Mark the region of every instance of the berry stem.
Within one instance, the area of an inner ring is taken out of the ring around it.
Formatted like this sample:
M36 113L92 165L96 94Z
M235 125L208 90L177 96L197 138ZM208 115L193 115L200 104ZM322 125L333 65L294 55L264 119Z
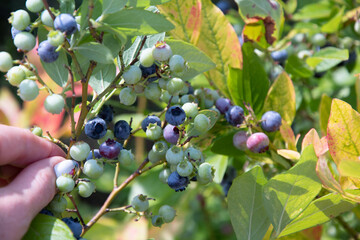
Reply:
M76 203L73 197L70 193L68 193L66 194L72 203L75 209L75 211L77 215L78 216L80 221L83 227L84 225L85 227L85 223L80 213Z
M43 137L54 143L58 145L64 149L64 150L68 150L68 146L64 143L58 139L56 139L53 137L51 135L49 131L46 131L46 132L48 136L49 137Z
M55 20L55 16L54 15L51 11L48 4L47 0L42 0L42 1L44 5L44 7L48 12L52 19L53 20Z
M107 207L106 212L113 212L120 211L124 211L132 207L132 205L127 205L122 207L116 208L108 208Z
M66 108L71 119L71 135L72 139L76 139L75 128L76 127L75 125L74 112L76 96L75 91L75 87L73 75L71 68L68 66L64 66L68 69L70 77L71 86L72 94L71 98L72 98L71 104L71 108L69 109L67 105L65 103Z

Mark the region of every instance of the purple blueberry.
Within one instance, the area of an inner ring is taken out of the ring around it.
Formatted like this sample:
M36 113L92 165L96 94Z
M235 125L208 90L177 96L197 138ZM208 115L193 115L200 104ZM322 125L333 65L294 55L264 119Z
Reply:
M99 151L101 155L102 156L106 158L111 159L117 158L119 154L122 149L122 145L114 140L110 139L109 139L103 143L99 146Z
M103 118L96 117L88 121L85 125L85 134L90 138L95 139L99 139L106 135L107 130L107 126L105 120L101 119Z
M229 2L225 0L223 0L219 1L216 5L225 15L231 8L231 6Z
M170 124L167 124L163 131L163 135L166 141L170 143L175 145L177 142L179 138L179 129L177 127Z
M236 126L240 124L244 121L244 109L239 106L233 106L228 109L229 110L225 113L225 117L229 124Z
M279 113L274 111L269 111L265 113L264 113L261 119L261 125L262 129L268 132L273 132L278 131L281 125L281 121L282 119Z
M247 143L247 148L251 151L255 153L262 153L267 151L269 147L269 139L267 135L261 132L259 132L251 135L248 139L246 145Z
M154 115L150 115L152 116L148 116L142 121L141 126L144 132L146 132L147 128L147 126L151 123L157 123L158 126L161 126L161 122L160 118Z
M166 113L165 116L166 121L172 125L177 126L181 124L185 121L186 117L186 113L185 112L180 106L176 105L169 108Z
M54 23L54 28L61 31L61 32L65 32L68 35L70 35L76 32L77 30L77 24L75 19L72 15L65 13L63 13L61 14L55 18Z
M225 98L218 98L216 101L215 105L216 107L220 112L220 113L225 114L231 106L231 101L229 99Z
M279 62L283 62L288 58L288 54L286 50L284 48L283 50L275 51L271 53L271 56L273 60Z
M128 123L124 120L119 120L119 121L115 123L114 130L114 135L117 139L122 140L126 140L130 135L132 130Z
M246 143L248 138L248 134L244 131L238 131L233 137L233 145L238 149L243 151L247 149L247 147Z
M104 105L98 115L98 117L99 117L103 119L108 123L112 122L113 118L113 108L109 105Z
M39 55L41 60L47 63L50 63L56 61L59 56L59 52L56 52L56 47L50 44L51 43L47 40L45 40L40 43L37 50L38 54Z
M94 149L92 152L91 150L87 158L86 159L86 160L95 159L99 159L103 157L101 155L99 149ZM94 155L93 157L93 153L94 151Z
M149 76L150 75L154 74L156 71L156 64L153 64L153 65L149 67L145 67L140 64L140 68L142 73L142 76L145 78Z
M168 178L167 182L170 188L174 189L176 192L185 190L189 183L190 182L188 177L183 177L179 175L177 171L173 171Z
M62 221L68 225L68 226L71 230L75 238L79 239L82 232L82 227L78 219L76 218L68 217L70 218L63 218Z

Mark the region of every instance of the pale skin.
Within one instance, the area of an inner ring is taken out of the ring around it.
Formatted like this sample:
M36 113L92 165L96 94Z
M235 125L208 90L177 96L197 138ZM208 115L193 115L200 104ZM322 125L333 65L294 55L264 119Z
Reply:
M42 138L36 136L28 130L19 128L0 125L0 239L9 240L16 240L21 239L29 227L32 220L52 199L56 192L55 182L56 178L53 168L55 164L64 160L65 154L58 146Z

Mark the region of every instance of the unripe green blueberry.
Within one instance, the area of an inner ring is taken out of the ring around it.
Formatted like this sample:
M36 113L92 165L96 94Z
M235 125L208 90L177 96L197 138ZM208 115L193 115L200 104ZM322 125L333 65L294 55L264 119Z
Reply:
M326 44L326 38L322 33L318 33L314 35L313 35L311 39L311 42L316 46L322 47L323 46Z
M170 206L168 205L162 205L159 210L159 214L163 219L165 223L169 223L173 221L176 215L176 210Z
M69 175L61 175L63 176L59 176L56 180L56 185L58 189L62 192L66 193L70 192L74 189L75 185L75 183L71 176Z
M169 45L164 42L157 42L159 43L155 44L155 48L153 50L153 58L157 61L163 62L164 61L168 61L169 59L172 55L172 51Z
M65 39L64 36L62 32L57 30L52 30L48 33L47 38L48 40L51 45L57 47L61 45L61 43L62 45Z
M164 183L165 184L167 184L168 177L170 176L171 172L172 171L168 168L163 169L159 174L159 177L160 181Z
M95 190L95 184L93 183L88 179L85 179L88 181L81 181L79 182L77 188L78 186L78 192L80 196L86 198L90 196Z
M156 124L158 123L150 123L147 128L146 132L146 136L151 140L155 140L159 139L162 135L162 129L161 127Z
M106 141L106 140L111 139L115 139L115 138L114 134L112 130L108 129L106 132L106 134L101 138L97 140L98 144L100 145Z
M181 96L180 100L181 104L190 103L196 103L197 105L198 101L195 97L195 96L190 94L186 94L186 95Z
M184 152L184 156L188 159L190 160L190 159L194 161L198 164L200 164L204 162L204 158L201 151L195 148L191 147L187 148Z
M142 74L141 70L138 66L132 65L123 73L123 75L122 76L126 83L129 84L135 84L141 80Z
M352 46L354 42L352 38L350 37L345 37L341 39L340 42L341 47L345 49L350 49Z
M157 154L163 157L164 158L165 158L166 153L168 149L168 146L166 142L164 141L159 141L155 143L154 144L152 147L152 151L153 151Z
M133 89L126 87L121 90L119 95L120 103L121 103L128 106L133 105L135 103L137 96Z
M183 72L185 69L185 61L183 57L179 55L174 55L170 58L169 62L169 66L172 73L173 71L175 74L179 74Z
M215 103L214 100L213 100L209 98L205 97L204 102L205 108L211 108L214 104Z
M312 54L313 53L309 50L302 50L298 52L297 55L299 59L304 59L311 56Z
M0 71L3 72L7 72L13 65L12 60L13 62L13 60L11 56L8 52L2 51L0 53Z
M22 81L19 86L19 94L22 100L27 101L31 101L35 99L38 95L39 93L39 89L37 85L34 81L27 79L26 79Z
M152 54L153 50L153 48L145 48L147 49L143 49L141 52L139 60L141 65L145 67L151 67L154 63L154 59Z
M215 90L206 88L205 91L207 96L208 94L212 100L215 101L220 98L220 97L219 93Z
M163 223L164 225L164 221L162 217L158 215L154 215L153 217L152 215L152 225L155 227L161 227L162 225Z
M53 20L50 15L48 11L46 10L44 10L41 14L41 20L44 25L51 27L53 27Z
M88 176L88 177L92 179L96 179L100 177L103 173L103 164L98 162L97 160L91 159L85 162L83 169L83 173Z
M36 40L34 36L31 33L27 32L21 32L17 34L14 39L14 45L19 49L24 51L28 51L32 50L35 46L36 44Z
M29 78L36 75L26 66L22 65L20 65L20 67L24 72L26 76L26 78ZM35 66L31 64L31 68L35 69L36 73L37 71Z
M185 103L182 107L182 108L185 112L187 117L192 118L194 118L198 113L198 104L193 102L189 102Z
M202 184L206 184L212 182L214 177L214 171L215 171L212 166L208 163L205 162L200 165L198 169L198 182Z
M141 194L136 196L132 199L131 204L135 211L139 212L143 212L147 210L149 207L149 202L146 195L143 195Z
M360 19L359 19L355 22L354 27L354 31L359 34L360 34Z
M31 130L34 135L41 137L43 133L43 131L40 127L36 126L34 126Z
M131 151L131 150L122 149L119 154L118 159L121 164L126 166L131 165L134 161L134 156Z
M186 177L192 174L193 170L193 166L189 161L185 160L181 161L177 166L177 171L180 176L185 177Z
M171 173L177 170L177 165L171 165L170 163L170 169Z
M89 154L91 150L89 145L85 142L83 141L79 141L77 142L71 146L70 151L70 155L74 160L78 161L82 161L86 159Z
M182 161L184 157L184 155L183 151L181 147L178 147L174 145L175 146L173 146L167 150L166 155L166 160L169 164L174 165L176 165Z
M50 210L57 213L61 213L65 211L67 206L67 200L62 196L63 195L57 194L49 204L48 206Z
M57 94L54 94L47 96L46 100L45 98L44 106L46 110L50 113L55 114L60 114L64 108L65 104L64 99L61 95Z
M167 84L166 88L170 95L178 95L184 86L185 84L182 79L178 78L171 78L167 83Z
M22 68L19 66L15 66L10 69L9 70L6 75L7 79L11 85L16 86L18 86L26 77L26 75Z
M148 158L151 163L156 163L165 158L162 155L155 152L151 149L148 154Z
M166 90L166 88L168 80L166 80L162 78L161 77L158 81L159 87L164 90Z
M168 103L170 100L171 96L168 91L164 90L162 90L162 94L161 94L160 98L163 102ZM177 104L179 101L179 96L177 95L173 96L172 97L171 104Z
M43 4L42 0L26 0L26 8L31 12L35 13L39 12L44 8L44 4Z
M161 89L160 89L158 84L154 82L149 84L148 84L145 89L144 92L146 98L154 101L158 101L160 99L161 93Z
M206 115L202 114L199 114L195 117L194 122L194 127L198 132L203 133L207 132L209 130L210 124L210 120Z
M188 83L187 85L185 81L183 86L184 87L180 90L179 95L183 95L188 93L189 92L189 88Z
M24 10L20 9L12 13L12 15L10 18L11 23L14 28L20 31L25 30L26 27L29 26L30 22L30 17L28 13Z

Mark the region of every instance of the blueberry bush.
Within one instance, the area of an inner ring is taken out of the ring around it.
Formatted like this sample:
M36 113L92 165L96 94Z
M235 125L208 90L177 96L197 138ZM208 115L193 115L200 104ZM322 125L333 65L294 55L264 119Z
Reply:
M27 0L24 8L11 13L9 19L14 46L19 53L15 59L7 49L0 49L0 70L24 102L22 111L6 87L0 91L0 122L29 128L33 133L62 147L68 158L54 167L57 191L54 198L33 221L24 239L146 239L150 237L162 239L358 239L360 211L360 174L360 62L357 57L359 48L360 26L358 1L237 0L233 1L187 0L60 0L56 3L43 0Z

